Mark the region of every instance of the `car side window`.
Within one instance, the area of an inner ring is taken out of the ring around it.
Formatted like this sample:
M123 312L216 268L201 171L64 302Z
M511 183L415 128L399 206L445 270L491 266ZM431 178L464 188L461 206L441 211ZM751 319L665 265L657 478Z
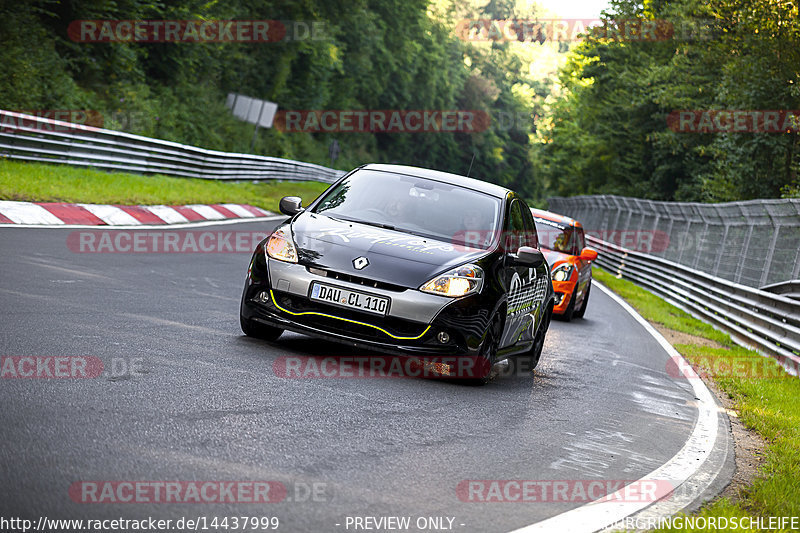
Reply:
M515 254L520 246L536 246L536 237L535 226L529 211L520 200L514 200L511 207L506 236L506 250ZM529 224L525 216L526 211L531 220Z
M581 228L576 228L575 233L575 240L576 248L575 255L579 255L585 246L585 241L584 230Z
M514 200L511 206L505 236L506 251L512 253L516 253L521 244L525 229L521 208L518 201Z
M533 217L529 208L523 202L519 202L522 206L522 212L523 218L526 228L527 243L526 246L530 246L535 248L539 247L538 235Z

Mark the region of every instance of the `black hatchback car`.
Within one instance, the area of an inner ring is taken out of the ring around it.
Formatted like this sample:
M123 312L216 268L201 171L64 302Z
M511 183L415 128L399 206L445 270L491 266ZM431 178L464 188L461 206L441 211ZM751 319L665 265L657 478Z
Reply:
M249 268L241 302L240 323L245 335L273 341L287 330L397 355L413 356L423 361L450 360L442 374L486 381L491 366L504 358L530 370L538 364L555 300L548 266L538 246L534 220L526 203L511 190L475 179L437 171L404 166L371 164L362 166L342 177L308 206L302 209L299 197L283 197L280 211L291 217L256 247Z

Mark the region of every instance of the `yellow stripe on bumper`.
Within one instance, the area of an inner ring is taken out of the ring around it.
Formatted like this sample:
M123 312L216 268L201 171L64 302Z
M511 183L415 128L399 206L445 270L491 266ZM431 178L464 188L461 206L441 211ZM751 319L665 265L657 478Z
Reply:
M390 337L400 340L418 340L427 333L431 326L429 324L420 335L412 337L406 337L394 335L382 328L371 324L354 320L344 318L328 314L316 312L293 312L282 307L278 304L271 289L270 290L270 295L275 306L280 310L291 315L297 316L304 315L316 315L339 320L350 323L356 324L373 328L378 330Z

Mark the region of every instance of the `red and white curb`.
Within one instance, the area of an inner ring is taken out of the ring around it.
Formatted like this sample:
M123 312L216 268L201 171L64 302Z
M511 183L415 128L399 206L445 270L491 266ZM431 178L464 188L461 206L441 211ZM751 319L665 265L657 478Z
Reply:
M94 226L145 226L183 224L200 222L266 218L275 216L275 214L257 207L241 204L188 205L178 206L157 205L151 206L128 206L70 203L38 203L14 201L0 201L0 225L44 225L48 226L71 225Z

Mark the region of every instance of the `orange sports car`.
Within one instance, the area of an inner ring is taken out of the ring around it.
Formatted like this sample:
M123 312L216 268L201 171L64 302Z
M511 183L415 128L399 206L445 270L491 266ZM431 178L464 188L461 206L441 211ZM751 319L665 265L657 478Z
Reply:
M551 270L552 283L555 293L555 306L552 312L568 322L574 317L583 317L588 304L592 278L591 263L598 255L597 251L585 246L584 230L580 222L570 218L543 210L531 209L539 238L540 248L544 254Z

